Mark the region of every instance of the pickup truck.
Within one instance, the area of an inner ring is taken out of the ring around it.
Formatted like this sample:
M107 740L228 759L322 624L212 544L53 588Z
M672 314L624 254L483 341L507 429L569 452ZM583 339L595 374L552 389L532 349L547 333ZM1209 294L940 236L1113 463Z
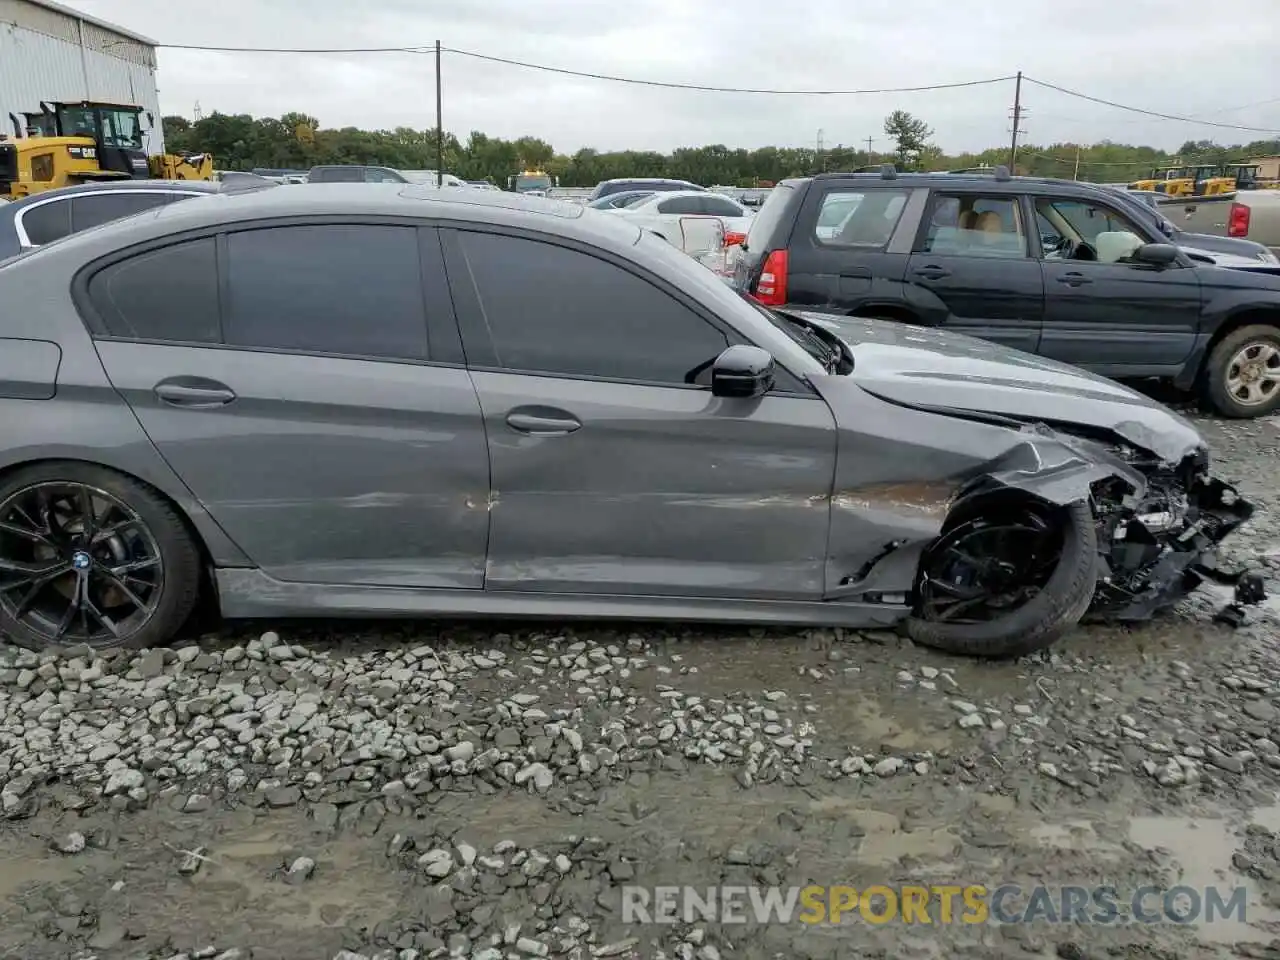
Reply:
M1188 232L1247 239L1267 246L1280 255L1280 190L1247 190L1223 198L1207 197L1172 199L1160 205L1160 211L1181 229Z

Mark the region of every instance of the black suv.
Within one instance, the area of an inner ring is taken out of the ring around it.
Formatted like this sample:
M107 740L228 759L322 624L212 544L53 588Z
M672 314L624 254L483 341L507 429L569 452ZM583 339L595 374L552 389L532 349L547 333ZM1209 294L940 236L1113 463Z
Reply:
M1183 389L1199 388L1217 411L1234 417L1256 417L1280 407L1280 277L1200 264L1174 246L1151 220L1134 216L1108 189L1072 181L1011 177L1003 167L990 174L899 174L889 165L876 174L824 174L779 182L753 221L733 278L737 288L767 306L813 309L946 328L1001 343L1118 378L1166 377Z

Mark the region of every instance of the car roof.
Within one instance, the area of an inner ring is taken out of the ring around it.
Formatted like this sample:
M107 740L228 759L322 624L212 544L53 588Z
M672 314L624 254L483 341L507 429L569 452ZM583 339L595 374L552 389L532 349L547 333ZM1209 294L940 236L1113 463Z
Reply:
M324 217L403 217L523 228L578 240L617 250L635 246L642 231L623 219L560 200L525 196L504 191L445 190L414 184L331 183L313 184L221 194L191 203L167 204L152 211L63 239L42 249L80 258L87 250L92 258L126 246L191 230L229 228L264 220Z

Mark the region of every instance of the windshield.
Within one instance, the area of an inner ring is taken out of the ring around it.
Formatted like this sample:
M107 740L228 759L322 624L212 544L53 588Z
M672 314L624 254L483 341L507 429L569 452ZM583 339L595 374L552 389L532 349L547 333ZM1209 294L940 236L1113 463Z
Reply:
M521 192L533 190L549 190L553 185L551 177L547 175L520 175L516 177L515 183L517 192Z

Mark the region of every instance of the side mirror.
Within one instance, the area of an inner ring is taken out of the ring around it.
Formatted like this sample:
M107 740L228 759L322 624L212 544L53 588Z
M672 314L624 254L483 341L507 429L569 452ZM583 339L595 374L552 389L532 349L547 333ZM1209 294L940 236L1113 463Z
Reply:
M1138 248L1132 255L1132 259L1140 263L1159 266L1166 266L1175 262L1178 257L1178 250L1175 245L1163 243L1148 243Z
M767 351L755 346L742 344L729 347L717 357L712 366L711 387L713 396L729 398L757 398L767 393L774 385L774 359Z

